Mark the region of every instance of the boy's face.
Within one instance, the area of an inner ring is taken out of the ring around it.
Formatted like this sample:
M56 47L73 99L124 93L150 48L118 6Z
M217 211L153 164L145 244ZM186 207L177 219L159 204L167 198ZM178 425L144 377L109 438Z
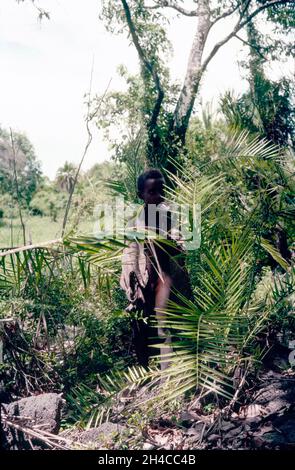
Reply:
M158 178L154 179L150 178L145 181L144 189L140 196L144 200L145 204L158 204L164 200L164 181L162 178Z

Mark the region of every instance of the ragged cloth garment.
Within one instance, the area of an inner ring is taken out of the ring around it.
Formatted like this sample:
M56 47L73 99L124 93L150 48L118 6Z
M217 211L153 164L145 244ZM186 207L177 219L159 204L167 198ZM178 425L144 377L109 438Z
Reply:
M165 272L171 276L173 283L183 295L191 295L188 276L184 266L184 255L179 229L174 225L171 226L171 208L168 202L164 201L157 205L157 214L156 227L148 227L147 210L145 206L142 207L138 215L128 221L126 228L138 230L142 234L146 228L150 228L161 235L174 242L168 245L158 239L156 244L151 237L140 241L131 241L127 247L123 250L122 259L122 270L120 280L120 285L125 292L130 304L126 310L131 310L137 307L140 309L146 300L143 292L149 292L153 288L159 277Z

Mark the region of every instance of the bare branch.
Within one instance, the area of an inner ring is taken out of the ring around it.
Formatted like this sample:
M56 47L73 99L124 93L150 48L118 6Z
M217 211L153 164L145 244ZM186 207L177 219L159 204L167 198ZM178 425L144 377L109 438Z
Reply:
M252 0L248 0L244 3L243 7L240 12L240 20L242 20L242 19L247 12L249 13L249 7Z
M243 43L256 51L263 60L267 60L266 58L261 52L260 48L255 46L242 38L239 35L235 34L235 37L241 41Z
M149 127L153 128L156 124L159 113L164 96L164 92L161 86L160 79L155 67L149 62L143 49L140 44L138 35L135 26L131 17L129 6L126 0L121 0L124 10L129 30L140 59L145 68L149 71L153 79L157 89L158 95L153 111L152 116L150 120Z
M158 1L155 5L151 6L149 6L145 5L145 8L150 9L155 9L164 8L166 7L171 8L184 15L187 16L191 17L198 16L197 10L187 10L179 5L175 1L171 0L170 1L166 0L158 0Z
M236 36L237 32L239 31L256 16L268 8L277 5L289 3L294 3L294 0L275 0L277 1L272 1L262 5L251 13L247 17L244 21L241 21L245 11L245 7L241 13L239 20L234 28L231 33L227 35L224 39L215 44L211 51L205 60L202 65L201 72L203 73L206 68L219 49L231 39ZM247 5L248 6L251 0L248 0Z
M43 18L44 17L48 19L49 21L50 17L50 12L38 6L35 2L35 0L31 0L31 2L33 6L38 12L38 19L41 21ZM26 0L17 0L18 3L24 2Z
M72 442L65 438L48 432L44 430L39 428L35 425L30 424L30 419L17 416L10 416L5 413L2 414L2 410L1 412L2 418L5 425L29 436L28 439L33 438L46 444L50 449L70 450L71 448ZM19 423L15 422L19 419ZM62 441L65 444L61 444Z
M232 9L225 12L216 18L211 22L211 26L215 25L216 23L222 19L224 19L229 16L236 12L240 6L241 4L242 3L237 3L235 7L232 8Z

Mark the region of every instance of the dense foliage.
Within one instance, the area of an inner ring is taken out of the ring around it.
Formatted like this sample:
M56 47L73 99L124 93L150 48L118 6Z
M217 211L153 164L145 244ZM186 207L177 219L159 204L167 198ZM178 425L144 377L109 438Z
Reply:
M118 70L127 85L125 92L109 90L94 119L110 144L115 160L96 165L88 171L78 173L75 165L68 161L59 169L54 181L49 181L42 173L31 143L23 134L0 131L0 282L0 313L4 360L0 367L1 392L8 400L42 391L62 391L68 403L66 424L96 425L116 414L116 398L128 389L148 390L147 397L135 396L128 412L139 423L144 409L144 419L148 419L154 403L167 406L180 406L182 397L209 396L214 404L229 403L249 373L253 378L280 337L286 348L295 331L294 312L294 135L293 84L286 78L276 81L268 79L265 58L275 58L288 36L271 45L266 35L257 34L258 25L255 11L262 10L275 31L288 33L294 22L294 13L288 2L267 9L265 0L244 1L198 2L206 11L184 11L184 2L154 2L153 8L148 8L143 1L116 2L108 0L103 2L101 17L110 33L128 33L140 57L140 74L132 75L121 65ZM102 240L93 234L93 212L96 204L112 200L115 195L124 196L127 204L137 202L136 180L139 173L153 162L159 165L167 177L166 195L168 199L189 206L191 222L194 205L201 206L201 246L186 253L186 263L193 290L193 299L181 298L181 306L170 301L165 322L173 332L173 352L171 366L162 373L159 368L159 357L155 356L147 370L137 365L132 339L131 324L134 314L125 312L126 300L119 286L122 252L126 240L107 236ZM165 61L171 50L165 28L167 24L166 7L188 16L206 17L210 25L232 14L245 29L249 51L246 67L249 80L249 90L238 97L227 91L220 101L220 107L214 112L205 106L198 114L192 112L205 68L198 64L197 83L192 84L193 96L183 116L178 115L189 87L184 92L179 85L171 82ZM70 209L66 233L61 240L61 231L68 200ZM24 247L20 229L28 236L29 243ZM94 97L91 105L95 110L102 97Z

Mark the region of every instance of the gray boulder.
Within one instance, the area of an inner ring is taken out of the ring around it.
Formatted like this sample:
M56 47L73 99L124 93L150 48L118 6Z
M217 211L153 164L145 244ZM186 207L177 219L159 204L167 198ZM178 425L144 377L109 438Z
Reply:
M2 404L2 412L6 413L11 421L24 427L32 427L36 425L41 429L54 434L58 434L60 428L61 416L64 401L59 394L53 393L47 393L24 398L9 404ZM16 429L12 426L4 425L1 430L2 434L2 440L4 443L4 447L11 449L22 449L31 448L32 439L30 442L27 435L21 431Z

